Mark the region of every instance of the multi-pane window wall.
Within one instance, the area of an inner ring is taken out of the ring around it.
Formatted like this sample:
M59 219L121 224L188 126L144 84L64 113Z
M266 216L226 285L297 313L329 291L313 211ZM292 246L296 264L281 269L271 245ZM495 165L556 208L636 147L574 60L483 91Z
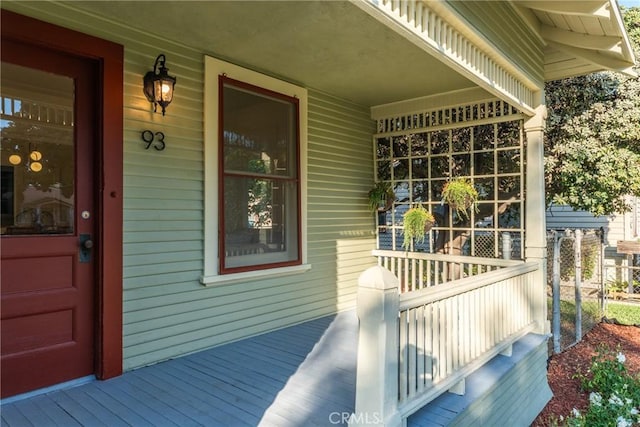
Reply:
M510 241L511 251L507 255L513 258L521 258L521 247L524 240L524 140L523 119L511 108L497 101L456 109L428 113L379 122L378 133L374 139L376 180L390 181L397 197L390 210L378 214L378 248L383 249L403 250L402 215L412 206L421 204L435 216L436 223L424 243L413 245L412 250L489 257L502 257L504 240ZM457 214L442 201L442 191L446 181L458 177L469 178L480 195L477 205L469 211L469 219Z

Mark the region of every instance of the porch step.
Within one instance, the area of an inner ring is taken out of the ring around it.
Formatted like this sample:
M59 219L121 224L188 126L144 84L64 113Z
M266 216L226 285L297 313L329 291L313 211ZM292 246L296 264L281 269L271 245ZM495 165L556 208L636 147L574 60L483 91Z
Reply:
M552 394L547 382L546 373L547 351L547 337L536 334L529 334L513 344L513 352L511 357L499 355L467 378L465 395L461 396L450 393L445 393L409 417L407 421L407 427L464 426L476 425L483 426L494 426L501 425L513 427L529 426L550 399Z

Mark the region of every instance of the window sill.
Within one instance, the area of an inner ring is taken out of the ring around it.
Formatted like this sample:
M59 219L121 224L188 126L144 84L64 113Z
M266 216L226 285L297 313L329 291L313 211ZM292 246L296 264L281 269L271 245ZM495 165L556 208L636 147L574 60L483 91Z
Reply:
M245 272L224 275L202 276L200 282L201 280L202 285L207 287L212 286L226 285L235 283L267 279L303 273L311 269L311 264L303 264L295 266Z

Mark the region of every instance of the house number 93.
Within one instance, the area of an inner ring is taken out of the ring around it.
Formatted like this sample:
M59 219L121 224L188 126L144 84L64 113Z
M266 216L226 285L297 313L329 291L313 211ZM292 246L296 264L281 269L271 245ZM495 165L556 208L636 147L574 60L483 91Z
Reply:
M155 133L150 130L143 130L141 136L142 140L146 143L145 149L149 149L152 145L156 150L161 151L165 149L165 143L164 139L165 137L164 133L160 132L155 132Z

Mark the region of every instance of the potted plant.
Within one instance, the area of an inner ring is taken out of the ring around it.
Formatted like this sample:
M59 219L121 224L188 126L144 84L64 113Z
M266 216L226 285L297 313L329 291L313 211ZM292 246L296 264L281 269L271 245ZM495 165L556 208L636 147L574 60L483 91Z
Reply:
M369 206L372 212L389 210L392 206L395 199L395 194L390 182L381 181L376 183L372 189L368 193Z
M422 243L425 239L426 234L436 222L434 216L420 205L418 205L407 210L403 216L403 232L404 240L402 245L405 249L409 249L412 241L415 239L416 243Z
M461 217L469 219L468 209L474 206L478 199L478 193L469 179L465 178L456 178L447 182L444 186L442 195L445 202Z

